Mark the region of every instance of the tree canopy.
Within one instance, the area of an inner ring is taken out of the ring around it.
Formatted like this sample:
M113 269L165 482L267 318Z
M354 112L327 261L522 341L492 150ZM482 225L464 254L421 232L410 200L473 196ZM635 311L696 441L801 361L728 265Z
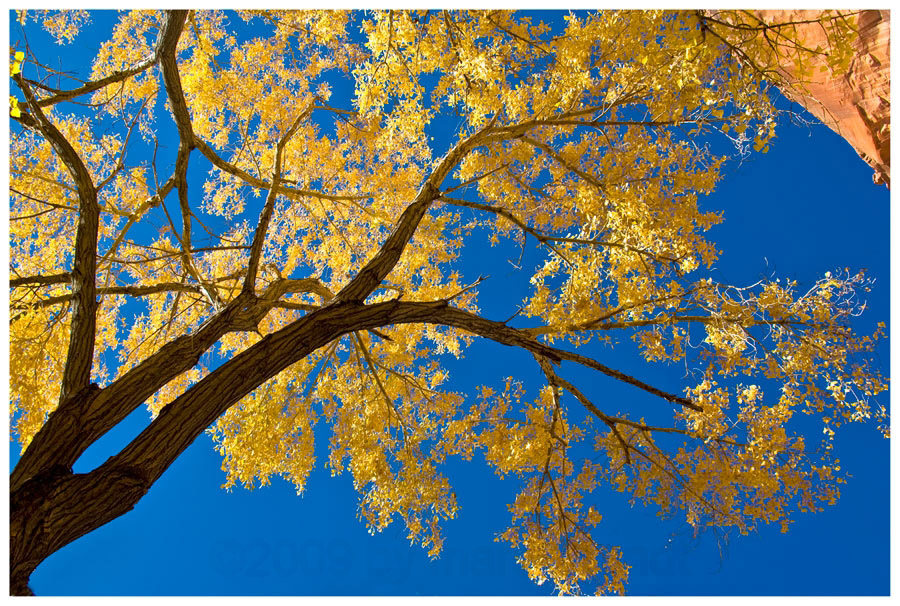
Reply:
M135 11L123 13L90 66L68 66L12 48L10 191L10 384L13 431L24 451L11 476L11 591L25 594L30 573L47 555L130 510L195 438L209 431L222 455L227 487L263 485L280 475L301 491L315 463L314 439L328 439L331 472L352 474L365 524L376 532L394 521L435 558L442 550L442 525L460 506L442 470L449 460L482 457L499 473L522 483L500 536L533 580L551 581L560 592L624 593L629 567L619 548L603 539L603 491L620 490L698 528L732 528L744 534L771 522L786 530L796 514L835 503L844 476L830 444L841 424L873 420L887 436L886 408L874 398L887 387L871 352L884 330L857 335L850 323L863 310L870 281L862 271L842 269L799 283L771 276L748 285L724 283L712 271L719 252L707 233L723 216L702 202L727 170L726 157L767 150L778 116L769 88L776 77L766 31L741 13L618 11L569 14L559 28L507 11ZM519 377L502 377L468 394L453 390L448 360L463 355L475 338L528 351L544 387L529 393ZM89 446L143 404L154 419L130 444L88 474L71 468ZM463 269L462 258L471 253L508 256L513 270L504 280L526 298L484 301L478 293L492 278ZM74 38L89 12L20 12L25 30L37 21L64 42ZM651 406L588 397L581 368L591 371L589 382L617 381L653 398ZM648 364L640 376L616 368L616 350L636 349ZM674 362L686 368L681 384L656 384L653 367ZM852 31L846 19L823 14L822 23L844 38ZM793 40L789 59L803 67L803 42ZM836 64L849 56L837 45Z

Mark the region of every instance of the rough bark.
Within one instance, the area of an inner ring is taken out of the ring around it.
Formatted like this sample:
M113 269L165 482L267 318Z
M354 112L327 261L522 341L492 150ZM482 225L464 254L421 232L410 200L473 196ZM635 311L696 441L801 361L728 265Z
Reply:
M519 136L530 127L526 124L495 128L495 117L481 130L457 144L437 164L378 251L335 296L314 279L276 281L257 297L249 268L246 288L230 303L219 305L216 289L209 289L193 271L198 287L209 293L215 312L192 334L178 337L104 388L89 383L94 337L93 325L73 321L73 336L85 340L69 352L70 363L88 371L72 372L71 388L31 442L10 477L10 592L15 595L29 595L28 580L32 571L51 553L132 509L177 457L227 409L279 372L343 335L403 323L428 323L449 326L514 347L520 347L553 362L571 361L620 380L681 406L698 408L690 401L658 389L586 357L540 343L533 335L452 307L447 301L363 303L395 266L432 203L441 197L440 185L465 156L475 148ZM231 330L252 330L282 294L293 291L313 292L323 297L324 305L272 333L215 369L163 408L151 424L126 447L90 473L74 474L71 467L88 447L172 379L195 366L200 356ZM193 133L174 54L186 15L184 11L169 11L163 25L153 61L159 63L180 141L174 177L165 188L177 187L183 211L183 250L186 270L190 271L190 213L187 204L186 174L190 151L196 147L221 169L280 194L342 198L314 192L283 191L276 177L270 185L224 163ZM83 301L88 313L96 303L96 226L76 238L76 255L88 254L95 264L72 269L72 301ZM74 162L72 168L81 197L93 191ZM25 114L22 122L38 129L52 142L54 135L48 126ZM253 256L257 259L268 221L265 213L261 216ZM58 276L22 278L22 284L57 284ZM60 157L76 154L61 135L57 139ZM82 215L98 214L87 198L82 201Z
M153 484L197 437L231 406L277 373L337 338L353 332L406 323L430 323L455 327L509 346L518 346L557 363L565 359L594 369L685 407L699 408L690 401L662 391L580 355L543 344L525 332L452 307L445 301L425 302L388 302L371 305L343 302L328 305L271 334L225 363L162 409L157 418L122 451L88 474L74 474L66 464L47 464L29 477L17 465L18 481L11 485L10 528L10 592L17 595L28 593L27 580L33 570L51 553L132 509ZM90 420L90 410L111 410L110 404L97 405L100 396L93 392L83 395L81 408ZM75 433L83 433L77 426L79 417L57 417L56 425ZM37 458L46 462L65 460L72 453L48 451L49 456ZM160 384L159 375L146 377L152 384ZM141 401L142 396L131 393L131 401ZM131 389L139 390L142 384L130 382ZM95 420L93 427L105 424Z
M87 474L73 474L69 468L57 465L38 476L32 478L10 496L10 595L34 595L28 585L30 574L47 557L70 542L129 511L146 492L150 485L138 471L120 467L95 471Z
M201 355L223 335L233 328L233 324L247 309L244 304L252 298L245 296L236 299L194 333L176 338L107 387L100 389L94 386L81 392L64 403L52 413L25 451L10 477L10 490L15 491L28 479L38 475L55 465L71 467L82 453L98 438L125 418L168 381L194 366Z
M21 74L16 74L15 79L25 96L32 115L23 114L23 123L29 128L40 133L51 145L72 179L79 200L78 219L75 238L73 267L71 272L72 304L70 336L66 361L63 373L60 403L64 402L86 387L90 381L96 323L96 255L100 212L95 185L89 171L73 147L61 132L45 115Z
M268 379L342 334L388 324L427 320L430 312L447 304L394 303L370 306L351 304L331 305L309 315L274 333L230 360L164 408L156 419L122 451L88 474L73 474L69 460L86 441L82 423L92 420L91 428L106 425L113 402L98 403L97 389L77 399L80 403L78 410L70 408L67 415L55 415L52 429L43 435L66 433L76 437L59 445L47 442L29 447L13 474L10 501L10 592L14 595L29 595L28 577L46 557L69 543L131 510L168 467L201 433L232 405ZM147 390L143 382L130 380L130 392L122 395L134 402L141 402ZM159 384L166 365L153 364L143 373L149 384ZM93 419L90 410L107 412L101 419ZM35 451L41 456L26 456Z

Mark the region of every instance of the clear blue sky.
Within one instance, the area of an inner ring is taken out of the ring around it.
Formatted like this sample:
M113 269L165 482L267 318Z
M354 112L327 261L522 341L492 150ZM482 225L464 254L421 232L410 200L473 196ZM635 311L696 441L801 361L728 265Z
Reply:
M335 478L319 463L300 498L289 484L278 479L264 489L222 491L221 460L204 434L184 453L132 512L87 535L48 558L32 575L31 586L38 595L259 595L424 594L551 595L552 585L535 586L515 562L515 552L492 538L508 524L507 504L516 490L515 480L501 481L480 461L451 465L447 472L461 507L458 518L445 523L444 554L431 562L423 549L410 546L400 523L373 537L356 517L357 497L348 475ZM627 592L633 595L803 595L886 595L889 590L889 444L870 426L842 428L836 441L839 459L852 476L838 504L819 514L799 514L788 535L772 526L750 536L702 534L696 537L680 519L661 521L650 508L629 505L621 493L597 491L604 520L598 528L605 543L622 545L626 561L633 566ZM771 273L807 284L838 267L866 268L877 281L858 329L871 332L877 321L889 321L889 191L871 183L871 172L849 145L825 127L804 128L783 123L769 152L731 165L717 191L703 202L706 209L724 209L726 221L711 233L723 252L716 275L733 283L751 283ZM530 357L501 346L478 342L452 370L457 391L535 366ZM62 51L64 66L89 56L99 40L91 34L110 22L107 14L71 46L57 47L33 27L28 38L38 57L49 61ZM88 470L125 445L149 420L142 408L87 452L75 470ZM469 271L493 276L482 287L485 314L492 318L487 296L504 291L503 277L510 269L505 256L486 262L483 250L474 249L462 260ZM639 366L629 354L616 352L617 367L657 373L660 384L680 387L677 369ZM591 387L608 399L641 397L626 386L595 376ZM317 444L319 462L326 460L327 432L320 425ZM885 376L889 370L888 345L878 350ZM18 445L10 444L11 467L18 458ZM16 41L18 26L12 25L11 40Z

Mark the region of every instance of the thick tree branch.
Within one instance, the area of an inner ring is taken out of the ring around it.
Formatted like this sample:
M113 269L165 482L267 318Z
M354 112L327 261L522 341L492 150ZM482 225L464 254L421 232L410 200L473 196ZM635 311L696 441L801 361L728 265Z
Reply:
M138 297L165 292L194 292L202 294L202 290L198 285L175 282L163 282L158 284L148 285L133 285L102 287L97 288L96 292L99 297L110 295L125 295ZM15 309L35 309L49 307L70 302L74 296L71 292L62 295L26 302L17 302L10 306Z
M10 491L15 490L27 480L57 464L69 469L88 446L131 413L156 391L175 377L193 367L203 353L223 335L233 329L235 321L254 303L252 296L243 295L238 297L191 335L183 335L170 342L105 388L85 389L69 402L62 405L51 413L23 454L10 477Z
M260 341L232 358L162 409L156 419L122 451L98 469L126 467L140 470L150 483L154 482L193 440L231 406L268 379L340 336L356 331L393 324L426 321L433 310L446 306L444 302L428 303L408 303L392 302L368 306L351 303L339 303L324 307L265 337Z
M182 259L185 269L201 286L210 303L216 310L221 309L224 304L217 291L209 285L196 268L191 257L191 226L192 216L188 195L187 172L191 150L195 147L195 138L192 127L190 114L186 102L176 59L176 50L187 16L187 10L167 11L160 38L158 50L159 62L171 111L179 134L179 146L176 159L174 176L182 218L182 231L179 238L182 248Z
M79 213L75 239L73 267L71 272L73 305L68 349L62 380L60 403L64 402L89 385L93 358L96 322L96 257L100 211L93 179L81 158L70 143L54 124L47 119L29 87L20 74L15 74L14 79L24 94L32 115L23 112L20 119L26 126L41 133L51 145L73 179L79 200Z
M10 279L9 285L11 289L22 286L44 286L67 283L71 281L71 273L60 273L44 276L29 276Z
M168 343L107 387L89 389L67 405L52 412L23 455L10 478L11 491L56 463L69 469L85 449L134 410L166 383L194 366L202 354L228 331L252 329L267 312L277 304L279 298L288 293L312 292L328 302L334 295L316 278L294 280L279 279L269 285L258 300L249 293L242 293L192 334L179 337ZM167 284L174 289L192 290L197 286L174 284ZM160 285L120 288L154 290Z
M85 474L74 474L62 467L54 467L10 495L10 594L15 595L33 595L28 585L28 577L43 559L74 540L129 511L145 494L149 486L139 474L127 469L123 469Z
M305 278L303 279L279 279L271 283L263 292L260 296L260 301L275 301L284 295L290 293L311 293L321 297L324 303L334 298L334 294L317 278Z
M427 303L394 301L372 305L339 302L322 308L269 335L223 364L162 409L156 419L130 444L90 474L73 475L68 470L87 445L120 420L168 380L195 364L201 352L229 328L234 317L252 311L252 295L243 292L235 301L192 336L176 339L104 390L92 389L80 398L78 407L70 406L53 413L25 453L10 478L14 502L28 502L22 491L47 485L40 478L59 468L57 483L70 488L56 490L39 500L44 512L41 516L18 516L13 508L13 545L28 542L51 545L37 554L41 558L130 509L186 448L227 409L271 377L325 345L346 334L390 325L420 322L452 326L512 346L518 346L551 361L572 360L688 407L700 409L689 400L668 394L585 357L544 345L523 332L449 306L445 301ZM27 519L43 519L68 511L74 494L94 486L100 491L90 498L90 514L76 516L77 520L46 528L27 528ZM38 564L30 561L21 574L27 574Z
M177 43L178 35L174 36L174 45L172 38L174 31L167 28L169 15L167 15L167 21L161 29L153 54L130 68L120 71L115 71L109 75L94 81L88 82L77 88L65 91L48 89L47 87L41 87L56 94L36 102L39 107L43 107L70 100L95 91L115 83L121 82L144 71L158 63L162 52L174 47ZM178 12L184 12L186 17L186 11L174 11Z
M188 11L184 10L172 10L166 12L160 35L158 46L156 51L172 113L179 131L180 140L190 148L194 137L192 131L190 114L186 103L176 60L177 45L183 30Z
M506 345L519 347L555 362L566 360L586 366L673 402L695 410L701 410L699 406L685 398L669 394L584 356L552 347L541 343L521 331L450 306L443 301L425 303L393 301L371 305L341 302L326 306L271 334L226 362L164 408L154 422L119 454L108 462L109 467L125 466L139 469L154 482L189 444L231 406L267 380L324 345L343 335L362 330L375 329L393 324L424 323L452 326Z

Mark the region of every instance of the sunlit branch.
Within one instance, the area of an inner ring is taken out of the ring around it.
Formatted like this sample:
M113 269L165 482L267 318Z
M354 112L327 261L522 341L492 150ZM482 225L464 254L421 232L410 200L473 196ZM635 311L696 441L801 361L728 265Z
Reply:
M475 281L468 285L462 288L453 294L446 297L441 300L448 302L450 302L461 296L461 295L474 289L482 282L490 276L479 276Z
M37 102L40 107L44 107L72 99L93 92L110 85L121 82L146 70L156 64L158 60L158 49L153 56L142 61L133 67L120 71L115 71L110 75L85 84L77 88L69 90L61 90L53 89L44 85L39 86L44 90L55 94L42 99Z
M523 177L517 174L509 167L506 172L514 182L533 196L556 202L560 200L560 198L555 197L547 193L544 188L546 186L540 187L536 187L527 182Z
M602 192L605 190L605 186L596 178L570 163L549 145L536 140L528 136L524 135L519 138L523 141L547 154L563 167L582 178L586 182L592 185Z
M551 244L551 238L539 231L529 226L523 221L506 209L441 195L437 200L449 204L465 207L492 213L503 217L511 222L518 227L526 234L531 235L550 250L571 267L572 263L568 259L563 252Z
M161 202L171 191L175 184L175 177L171 176L163 185L158 192L146 200L133 212L128 217L126 223L117 235L110 247L97 264L101 267L114 256L119 246L131 228L144 214L148 210L153 207L158 206Z
M559 390L557 385L553 382L554 374L550 363L544 356L534 355L535 359L538 363L551 385L554 407L552 419L548 432L551 436L555 436L554 430L560 415ZM541 500L543 493L543 488L545 479L550 481L553 492L556 496L556 489L550 472L550 468L554 447L553 441L551 440L548 447L543 470L538 486L534 513L535 521L539 529L541 528L539 512L541 505ZM559 510L562 514L562 508L560 504ZM559 505L558 494L557 496L557 502Z
M334 195L308 190L289 188L282 185L273 188L272 184L267 182L248 173L242 169L222 159L210 146L197 137L194 142L197 149L214 165L223 171L239 178L249 185L259 189L269 190L273 189L279 194L294 199L306 197L334 201L353 201L366 199L370 196L364 195L352 196Z
M357 116L359 112L337 108L322 104L313 106L312 109L317 110L324 110L339 114Z
M653 426L604 413L574 385L557 374L554 374L554 380L563 388L570 392L582 405L610 428L625 450L627 460L628 456L625 441L618 429L617 425L625 425L645 432L668 433L678 434L701 440L710 439L717 442L737 446L746 446L746 444L719 436L702 436L696 432L685 429L675 427Z
M194 292L202 295L202 290L198 285L173 282L166 282L153 285L137 285L102 287L96 288L96 292L99 297L114 295L126 295L134 297L139 297L166 292ZM45 299L41 299L36 301L19 303L12 307L19 309L33 309L42 308L70 302L74 295L70 293Z
M354 332L353 336L359 349L362 353L365 360L368 372L373 378L377 386L380 393L388 407L389 418L391 410L397 418L398 427L400 428L403 445L407 448L407 440L406 436L407 430L405 423L393 400L388 394L369 351L358 332Z
M645 127L649 128L667 126L677 126L695 124L708 124L727 123L733 120L733 117L726 116L721 118L704 116L702 117L686 117L682 119L672 120L588 120L579 120L548 118L541 120L541 125L554 126L585 126L602 129L606 127L617 126L624 126Z
M548 365L541 365L544 372L547 377L549 382L568 391L575 396L580 403L593 414L607 425L616 437L623 449L624 454L627 464L631 463L628 445L618 429L615 421L596 407L582 392L569 382L561 377Z
M20 176L31 178L45 183L52 186L77 194L76 188L67 184L48 178L44 175L16 169L15 167L10 167L10 174ZM18 120L27 126L27 123L30 118L29 114L23 114ZM50 204L49 202L38 200L34 200L41 202ZM20 193L16 190L11 188L15 193ZM74 210L74 208L68 207L70 210Z
M486 172L472 177L458 184L443 191L444 194L450 193L458 189L464 188L485 178L509 166L512 163L506 163Z
M51 208L36 214L41 214L55 210L60 210L73 211L77 210L75 207L51 202L33 197L11 186L9 190L16 195L36 203L49 206ZM10 221L17 220L21 220L31 218L27 216L20 216L18 217L10 217Z
M151 261L156 261L178 257L182 256L182 251L169 251L164 254L152 256L144 256L136 259L118 258L112 258L108 260L112 264L127 265L144 264ZM248 246L217 246L215 247L200 247L191 249L191 253L204 252L214 252L226 250L247 250ZM150 250L161 250L157 248L146 246L131 242L127 242L129 246L152 249Z
M654 253L635 247L619 242L612 242L604 240L569 237L545 236L548 241L553 242L558 242L580 244L591 246L618 248L644 256L649 257L659 262L670 263L676 263L677 259Z
M253 292L267 229L273 213L277 190L282 173L282 164L284 148L299 126L301 121L309 115L311 109L307 109L298 116L281 139L277 142L272 179L272 186L269 192L258 222L251 247L250 258L248 262L247 271L242 291Z
M695 14L702 28L702 32L707 32L718 40L722 44L743 64L748 66L760 76L763 77L774 75L777 77L777 70L764 68L756 61L751 58L748 53L738 46L727 40L725 36L715 31L709 24L710 22L709 17L704 10L697 10Z
M750 327L771 325L794 326L810 326L814 324L805 321L782 319L757 319L735 318L724 316L711 316L677 315L663 313L654 318L621 322L599 322L595 321L580 325L570 325L562 329L547 327L537 327L525 329L533 334L548 334L562 330L574 332L593 330L607 330L622 329L690 322L705 324L735 324L746 328Z
M632 99L627 96L613 102L606 107L596 106L588 106L543 118L538 117L512 125L500 126L495 127L489 140L499 140L520 139L533 129L550 126L589 126L599 128L614 126L632 126L649 127L670 126L700 122L727 121L727 118L705 120L699 120L691 118L672 120L606 120L599 118L592 120L576 120L577 117L601 112L605 113L613 106L623 105Z
M64 204L56 203L33 197L11 186L9 190L16 195L34 202L51 207L47 210L30 216L25 216L11 217L10 220L22 220L26 219L55 210L61 210L73 212L78 211L77 207ZM76 188L70 187L64 184L24 172L12 170L11 172L24 176L35 178L51 185L57 186L77 194ZM111 205L101 204L98 199L98 205L100 212L121 217L128 217L132 214L118 209Z
M513 328L501 323L492 321L456 308L447 306L434 309L430 322L445 324L456 327L507 345L520 347L534 354L543 356L555 362L570 361L595 370L641 389L669 401L691 409L701 411L701 407L689 399L665 392L633 377L604 365L586 356L552 347L538 341L526 331Z
M407 244L413 236L421 220L433 202L440 194L440 186L450 173L468 153L482 144L482 139L496 123L496 114L484 128L456 144L440 161L421 187L414 201L403 211L390 235L375 255L345 287L336 295L336 300L348 302L361 302L374 291L395 266Z
M407 394L409 394L409 388L415 389L422 393L423 397L430 402L433 402L431 395L442 395L440 391L433 389L421 384L414 376L402 373L389 366L375 362L376 367L396 377L407 385ZM387 340L393 340L385 335L374 329L369 329L368 333L377 335Z
M332 229L332 233L337 235L344 243L357 257L364 257L363 251L359 248L359 244L351 241L344 232L345 230L336 222L334 216L338 213L336 208L333 212L327 208L323 201L319 199L314 199L318 203L321 209L321 215L324 220ZM350 203L361 209L367 214L378 219L383 218L353 202ZM315 216L309 208L305 207L310 216ZM347 215L340 217L347 221ZM319 218L316 218L317 223Z
M97 191L101 190L109 183L124 169L124 163L128 146L133 130L136 125L141 113L144 109L149 101L149 97L144 99L140 107L135 113L129 125L117 159L116 164L110 174L97 185Z
M493 20L493 15L488 15L487 20L498 29L527 45L540 51L546 55L551 55L550 51L533 41L525 38L502 26Z
M576 331L589 330L593 327L602 323L606 320L622 312L639 307L674 299L681 299L694 292L696 292L697 288L693 288L683 293L677 293L670 295L642 300L620 306L591 321L577 325L572 325L565 327L565 331ZM524 328L523 331L534 336L559 332L559 328L547 326Z
M593 246L618 248L650 257L657 261L673 263L676 259L656 254L622 243L596 239L590 239L570 237L552 236L529 226L522 220L506 209L442 195L438 200L447 203L493 213L501 216L513 223L524 232L532 236L542 244L546 246L571 267L572 264L561 251L550 243L555 242L579 244Z

